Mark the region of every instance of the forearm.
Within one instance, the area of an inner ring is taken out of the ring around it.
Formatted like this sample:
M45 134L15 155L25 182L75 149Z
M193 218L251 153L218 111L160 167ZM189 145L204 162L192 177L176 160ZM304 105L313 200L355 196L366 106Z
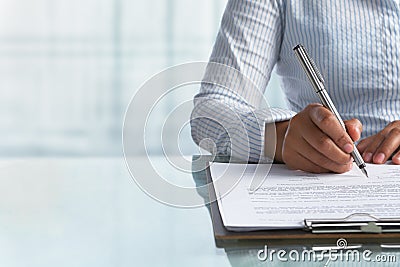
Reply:
M275 122L275 127L271 127L273 124L266 125L265 130L265 145L264 147L265 151L265 155L269 156L274 159L274 162L281 163L283 163L282 154L282 149L285 136L286 132L289 122L289 120L284 120L286 121ZM275 148L270 146L274 145L273 138L275 138L276 142L275 143ZM271 131L275 131L275 135L273 132Z
M191 117L192 135L194 141L198 144L202 143L202 147L210 152L233 157L244 161L257 162L269 161L274 158L275 142L275 121L283 122L288 120L296 114L292 111L278 108L256 109L252 106L240 101L235 101L233 92L228 93L226 90L215 94L210 93L197 95L194 102L195 104ZM284 129L282 135L280 129L279 134L282 138L278 138L280 145L278 149L281 150L284 133ZM270 153L264 153L266 143L271 148ZM273 135L265 137L264 132ZM212 90L205 87L201 90ZM273 126L270 131L268 126Z

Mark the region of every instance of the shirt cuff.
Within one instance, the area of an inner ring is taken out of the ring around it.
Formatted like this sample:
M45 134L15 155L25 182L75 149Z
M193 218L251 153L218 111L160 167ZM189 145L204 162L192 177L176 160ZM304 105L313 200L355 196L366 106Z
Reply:
M229 156L234 159L245 162L271 162L273 159L264 156L265 138L265 125L269 123L288 120L293 117L296 113L292 111L280 108L275 108L247 110L247 113L237 109L231 110L224 109L222 105L215 102L211 105L209 101L208 105L197 105L194 110L191 121L193 140L203 148L217 155ZM276 140L266 140L271 142L271 145L275 145Z

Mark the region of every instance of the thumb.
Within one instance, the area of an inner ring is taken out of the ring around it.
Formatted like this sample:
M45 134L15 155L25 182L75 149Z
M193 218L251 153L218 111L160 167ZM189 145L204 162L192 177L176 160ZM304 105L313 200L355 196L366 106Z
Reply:
M354 142L360 139L361 134L362 130L362 126L361 122L357 119L353 119L345 121L344 121L346 128L347 131L350 136Z

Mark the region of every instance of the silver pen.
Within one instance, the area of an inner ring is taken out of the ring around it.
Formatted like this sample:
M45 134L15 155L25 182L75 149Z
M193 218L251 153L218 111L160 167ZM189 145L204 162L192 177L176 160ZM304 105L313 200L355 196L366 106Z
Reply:
M324 85L324 81L322 75L318 70L313 60L309 56L305 48L300 44L299 44L293 48L293 49L302 66L310 81L315 91L319 97L322 104L332 112L338 120L341 126L346 130L345 125L327 92ZM362 157L357 149L355 145L354 146L353 152L350 153L357 165L368 178L368 175L366 169L366 165Z

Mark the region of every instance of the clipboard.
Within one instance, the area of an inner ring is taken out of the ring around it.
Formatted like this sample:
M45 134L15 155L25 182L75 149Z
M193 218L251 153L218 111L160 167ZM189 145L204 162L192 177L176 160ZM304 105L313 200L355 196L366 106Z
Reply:
M334 246L339 238L345 238L349 244L379 245L382 247L387 247L391 246L400 247L400 231L378 232L374 226L379 227L378 219L373 217L374 220L345 222L348 217L343 220L321 220L305 219L305 229L264 230L244 232L236 232L227 230L223 224L219 210L217 201L214 201L209 204L215 242L216 246L220 248L233 247L250 247L268 244L273 246L286 245L303 245L305 246L316 245ZM209 163L205 170L208 187L209 199L216 199L214 187L212 181ZM342 231L346 229L342 224L350 224L357 223L367 227L367 231ZM336 228L330 228L333 231L321 232L321 224L331 226L332 222ZM391 220L383 220L384 223L394 223L400 230L400 221Z

